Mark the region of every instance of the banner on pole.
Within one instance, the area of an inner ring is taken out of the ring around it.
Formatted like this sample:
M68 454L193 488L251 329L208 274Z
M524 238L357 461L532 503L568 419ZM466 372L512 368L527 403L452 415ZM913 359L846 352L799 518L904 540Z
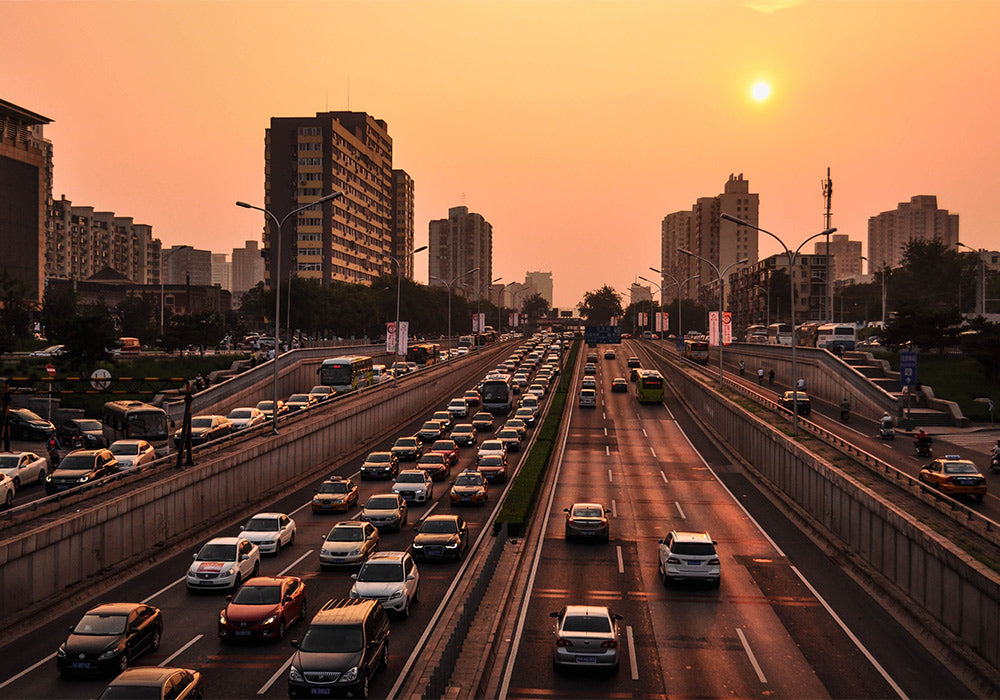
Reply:
M709 344L712 346L719 346L719 311L709 311Z
M408 321L400 321L400 326L399 330L400 334L400 355L405 356L408 351Z
M396 331L394 322L388 322L386 325L386 354L395 354L396 342Z
M723 336L722 340L724 345L728 345L732 344L732 312L723 312L723 329L722 327Z

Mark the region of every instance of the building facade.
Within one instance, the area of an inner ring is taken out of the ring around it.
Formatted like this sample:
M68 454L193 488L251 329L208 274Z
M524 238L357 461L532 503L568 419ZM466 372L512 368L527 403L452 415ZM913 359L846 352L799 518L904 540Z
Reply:
M554 303L553 288L553 280L551 272L534 271L525 273L525 285L534 288L534 292L543 297L548 303L551 309Z
M187 284L203 286L212 286L212 255L211 251L194 249L190 246L173 246L169 249L162 252L163 262L163 280L165 284L180 285Z
M828 252L826 240L821 239L815 243L814 251L815 255L825 256L829 255L832 273L831 278L834 282L845 279L861 277L862 273L862 242L850 240L848 234L831 234Z
M415 215L414 204L414 181L405 171L398 169L392 171L393 180L392 197L392 254L402 267L402 275L412 280L414 272L413 252L414 248Z
M792 320L789 300L793 283L795 290L795 324L826 320L827 298L828 293L825 278L827 260L825 255L796 255L794 268L789 268L788 257L784 252L767 257L752 265L738 267L728 275L726 305L733 314L733 325L740 333L749 325L759 324L764 325L780 322L788 323Z
M450 207L448 219L429 221L429 286L450 286L454 292L468 299L486 298L488 287L492 282L492 226L481 214L470 212L466 206Z
M642 285L636 282L633 282L630 287L629 294L629 305L635 305L644 302L653 302L652 286Z
M248 291L264 280L264 258L256 240L245 241L245 247L238 249L234 248L232 252L231 265L232 274L231 283L231 291L235 302Z
M868 256L871 270L877 270L887 266L891 269L901 266L906 246L912 241L918 239L938 239L949 249L956 249L959 239L959 215L937 207L936 196L932 195L913 196L909 202L900 202L896 209L884 212L868 219Z
M0 99L0 247L3 251L2 269L13 279L25 283L28 301L41 302L44 292L47 246L53 170L52 143L44 138L43 128L51 119Z
M224 253L211 253L211 264L212 268L211 275L211 281L212 285L219 286L223 289L231 291L232 286L231 281L231 277L232 269L228 254Z

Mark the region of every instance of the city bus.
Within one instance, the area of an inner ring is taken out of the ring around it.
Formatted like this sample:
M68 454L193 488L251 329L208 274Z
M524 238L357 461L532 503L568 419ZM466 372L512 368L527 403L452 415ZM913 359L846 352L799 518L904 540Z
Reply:
M842 351L850 351L855 349L856 343L856 328L854 324L842 324L831 323L821 325L818 329L816 347L826 349L836 354Z
M683 357L694 362L702 364L707 364L709 357L709 345L708 340L691 338L684 339L683 353Z
M424 344L410 345L407 350L406 361L415 363L419 366L425 366L435 364L439 359L440 345L435 343L422 343Z
M801 347L817 347L818 333L822 324L818 322L807 322L801 324L796 327L796 335L797 345Z
M329 386L338 393L348 392L374 384L373 359L369 356L344 356L325 359L319 369L320 385Z
M110 443L124 439L138 439L145 440L153 446L157 456L165 456L169 450L169 422L166 412L161 408L135 400L117 400L105 403L102 413L103 435Z
M513 395L510 374L490 374L483 382L480 388L482 410L495 414L502 414L509 413L512 407Z
M637 398L639 403L662 403L664 396L665 382L663 377L659 371L647 369L639 369L637 383Z
M757 324L748 326L746 332L746 342L753 344L767 344L768 335L766 326Z
M792 331L791 324L787 323L772 323L767 328L767 343L771 345L792 345Z

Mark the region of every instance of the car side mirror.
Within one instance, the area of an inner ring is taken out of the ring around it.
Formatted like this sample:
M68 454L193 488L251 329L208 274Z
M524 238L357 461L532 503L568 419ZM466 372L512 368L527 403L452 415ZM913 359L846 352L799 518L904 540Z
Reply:
M225 598L227 601L231 601L233 597L231 594L230 595L226 595Z
M718 542L713 540L712 543L714 545L718 545Z
M248 554L244 554L240 556L240 561L246 561L249 559L249 555Z
M70 625L66 627L69 632L73 632L74 628L74 626L73 625Z
M407 575L406 580L415 580L416 578L415 574L411 573Z
M619 614L614 614L614 616L613 616L615 620L623 620L623 616Z
M353 580L357 580L358 576L358 574L356 573L352 573L349 577Z
M659 539L657 540L658 544L665 544L664 539Z
M563 511L564 512L568 513L570 512L568 508L564 508Z
M300 644L299 640L291 640L290 645L293 649L298 649Z
M239 528L239 532L240 532L244 531L245 527L246 526L241 525Z
M192 558L195 559L197 559L197 552L196 552L192 554Z

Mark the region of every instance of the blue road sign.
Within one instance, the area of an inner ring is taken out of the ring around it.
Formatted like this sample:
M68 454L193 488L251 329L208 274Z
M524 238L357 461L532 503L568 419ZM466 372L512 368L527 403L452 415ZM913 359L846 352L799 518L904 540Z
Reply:
M602 343L607 344L621 344L621 332L619 326L591 326L589 325L585 327L584 341L589 345Z
M900 351L900 381L903 386L913 386L918 382L917 365L917 352L909 351Z

